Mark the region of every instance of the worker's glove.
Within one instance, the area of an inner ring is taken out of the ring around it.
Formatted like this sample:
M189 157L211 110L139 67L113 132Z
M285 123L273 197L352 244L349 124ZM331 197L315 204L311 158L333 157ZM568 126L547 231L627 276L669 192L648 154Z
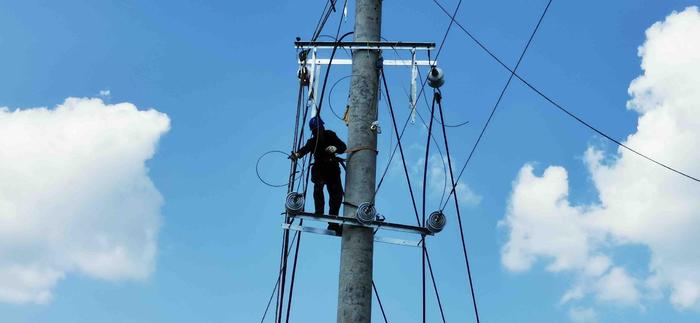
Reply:
M290 159L294 161L298 159L300 157L298 153L297 152L293 152L289 155L288 159Z
M337 150L338 149L334 146L329 146L324 150L327 152L332 154L336 152Z

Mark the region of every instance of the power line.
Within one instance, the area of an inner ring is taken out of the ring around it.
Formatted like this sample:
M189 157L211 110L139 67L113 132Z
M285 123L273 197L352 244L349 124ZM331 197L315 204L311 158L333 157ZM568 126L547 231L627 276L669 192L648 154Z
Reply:
M413 191L407 165L405 158L401 141L401 136L399 134L394 111L389 92L385 75L382 69L380 73L385 90L393 127L397 138L397 146L400 152L403 168L415 216L417 224L420 225L421 223L419 216L415 197ZM443 313L443 309L433 272L433 271L427 249L423 248L423 252L428 264L431 277L440 312ZM425 239L422 236L422 242L424 246ZM407 119L404 125L404 130L407 123L409 119Z
M461 127L471 122L467 120L468 121L459 122L455 124L445 125L446 127L455 128ZM392 49L398 58L405 60L403 56L393 47ZM426 83L421 81L421 93L425 91L425 87ZM418 79L423 79L420 70L421 69L417 69L418 75ZM429 105L425 96L422 96L427 108L429 109ZM424 118L416 108L416 114L422 119ZM404 86L402 88L408 97L408 93ZM415 108L418 104L414 102L412 108ZM421 95L418 95L416 101L420 99ZM387 39L382 36L382 40L387 41ZM439 120L434 120L439 123ZM425 123L424 119L423 121L424 125ZM407 67L410 68L412 67Z
M312 36L312 41L317 39L322 31L327 21L331 14L331 13L335 11L335 4L336 0L328 0L325 5L314 32Z
M278 287L278 298L275 310L275 320L277 323L281 323L282 313L284 302L284 290L286 282L287 262L287 248L289 240L289 230L283 230L282 237L282 250L280 260L280 275L279 279L281 283ZM304 87L303 80L299 79L299 86L300 88L297 102L295 122L295 130L292 146L293 151L298 150L298 145L300 145L303 138L305 120L308 112L308 107L304 110L302 123L300 128L299 120L304 92ZM296 176L297 161L293 160L290 169L288 189L288 193L294 189L295 176ZM292 221L287 214L284 219L285 224L290 224ZM306 60L306 54L300 55L300 59ZM302 173L299 179L303 178L303 162L302 165ZM297 140L297 131L299 131L299 136Z
M487 120L482 128L480 133L469 154L457 178L457 181L453 185L444 204L441 208L443 210L448 203L450 198L455 192L456 186L463 173L474 154L490 123L497 109L509 86L515 74L515 72L520 65L524 57L548 10L551 4L552 0L549 0L540 17L528 40L519 57L519 58L506 83L502 89L497 100L492 109ZM440 5L436 0L432 0L437 4ZM454 17L452 19L454 22Z
M334 109L332 105L332 95L333 91L338 84L342 81L353 76L353 74L351 74L342 77L336 80L331 87L329 91L329 96L328 105L331 111L336 118L341 121L344 121L343 117L340 116Z
M263 178L260 172L260 163L262 159L266 156L274 153L283 155L286 157L290 156L286 152L277 150L270 150L260 155L256 163L256 175L259 181L263 183L265 185L270 187L277 188L283 187L289 185L289 183L275 184L271 183Z
M453 18L445 32L439 46L435 58L436 62L446 42L447 37L451 29L454 19ZM386 168L380 180L377 188L375 191L375 197L379 188L380 188L384 178L385 177L396 151L396 146L393 150ZM427 77L421 82L421 90L416 99L418 101L423 94L425 90L425 85L427 81ZM410 115L409 115L402 129L401 134L398 138L400 142L400 140L403 135L407 125L410 119ZM453 17L457 14L463 0L460 0L457 5L454 12ZM454 127L459 127L469 122L468 121L459 124ZM419 112L418 114L425 125L425 122ZM434 116L431 114L431 123L434 119ZM430 51L428 51L429 61L431 60L430 55ZM382 70L382 77L384 77L384 74ZM442 152L440 150L440 154L442 158ZM397 51L394 49L395 53ZM426 162L427 164L427 157ZM388 91L387 94L388 97ZM429 136L430 139L430 133ZM443 159L444 164L444 158Z
M444 199L447 188L447 183L446 172L447 168L444 161L444 157L443 153L438 144L437 140L434 135L431 134L430 137L432 141L435 145L443 165L443 170L445 174L443 186L443 191L441 195L441 204ZM375 197L378 193L380 188L381 188L393 160L399 147L396 145L394 145L389 159L383 171L375 191ZM406 120L404 124L401 132L399 138L403 138L406 129L410 119L410 115ZM427 128L428 126L426 123L424 118L418 113L419 118L422 124ZM434 120L437 122L440 120Z
M378 302L383 318L385 323L388 323L387 317L379 295L378 291L374 282L373 280L372 282L372 286L373 290Z
M285 322L288 323L290 318L293 293L295 284L296 272L298 260L300 244L301 240L301 236L299 233L297 240L294 258L293 262L292 277L291 277L289 293L288 298L287 309ZM298 225L303 226L303 219L301 219Z
M443 309L441 300L439 296L437 285L435 280L431 263L429 259L429 255L426 247L425 249L424 247L423 251L426 258L430 270L429 270L434 290L435 290L437 300L441 316L443 323L446 323L446 321Z
M434 120L440 124L450 128L457 128L461 127L470 123L469 119L455 124L443 124L438 120ZM426 108L429 106L426 95L425 97L424 95L423 98ZM422 76L420 70L418 70L418 75L422 80ZM422 91L424 91L425 85L427 84L423 83L422 86ZM421 114L417 111L418 116L422 119L422 118Z
M425 227L426 209L426 197L427 175L428 160L429 156L430 140L431 137L435 104L435 99L433 99L430 118L428 129L426 146L425 153L425 157L423 177L422 196L422 226ZM425 286L426 282L425 263L426 262L425 255L425 250L426 246L425 235L423 235L422 240L422 284L423 300L422 304L423 310L423 323L427 322L426 321L426 307Z
M558 103L545 94L509 67L490 50L478 39L470 32L457 20L448 12L445 9L437 0L433 0L440 8L444 13L452 18L457 26L473 41L483 50L504 68L513 74L514 77L518 79L529 88L557 108L586 127L600 135L619 146L653 163L677 174L683 176L696 182L700 182L698 178L660 162L655 159L644 154L612 137L601 130L593 126L578 116L571 112L562 105ZM460 178L462 173L464 169L460 173Z
M428 60L431 61L437 62L438 58L441 53L444 46L446 42L447 38L452 26L452 24L456 22L455 18L461 5L462 1L463 0L459 0L459 1L454 11L454 13L449 17L453 17L452 18L449 25L444 34L439 46L434 61L430 57L430 51L428 51ZM427 77L421 82L421 90L417 96L415 100L419 100L425 91L425 85L427 82Z
M454 199L460 234L462 247L468 278L474 311L477 323L481 322L480 321L474 286L470 266L467 249L466 245L458 199ZM448 137L447 136L446 129L443 125L442 129L444 140L451 183L453 187L456 187L456 183L454 178L449 149ZM443 111L441 101L441 94L438 92L433 95L435 96L434 101L436 101L439 107L440 119L444 121Z
M280 265L283 272L281 275L281 283L279 291L279 302L276 311L276 319L277 323L281 323L282 319L282 312L284 308L284 292L287 267L287 258L286 255ZM301 233L297 232L298 237L297 244L293 266L292 276L292 280L290 284L289 296L286 315L286 322L289 322L294 284L299 251L299 242L301 237ZM321 92L320 99L316 107L316 115L320 118L320 111L332 62L338 47L336 44L333 49L328 67L327 67ZM308 187L312 155L315 155L318 144L318 140L319 136L317 132L317 137L316 144L313 152L310 156L306 171L306 178L304 186L304 197L305 199ZM336 33L336 38L339 42L348 35L353 34L353 32L346 33L342 37L338 38L343 22L342 16L338 22ZM283 250L286 250L286 241L288 241L288 230L285 230L283 237ZM321 25L313 38L315 40L322 31L323 25ZM332 10L335 11L335 0L329 0L330 5ZM299 137L303 137L303 132L304 126L302 123ZM294 128L298 128L299 104L297 106L297 126ZM293 173L290 177L291 181L289 186L293 188ZM288 217L285 217L285 222L289 223ZM303 80L300 80L300 86L303 86ZM345 0L344 6L347 5L348 0ZM307 109L304 114L304 120L306 117ZM297 144L301 146L301 139ZM317 131L321 130L318 126ZM314 92L314 97L317 95Z
M274 298L275 294L278 290L282 273L282 269L280 269L278 273L278 276L271 295L269 299L266 307L261 319L261 323L264 322L273 298ZM298 235L298 231L294 236L292 240L292 242L288 250L287 248L286 253L285 257L288 256L291 249L295 242Z
M446 41L448 35L455 20L455 18L463 0L459 0L459 1L456 7L452 16L453 17L448 25L448 26L445 32L440 45L436 54L435 59L436 61L442 50Z
M333 49L323 82L323 86L321 90L321 96L316 107L316 116L320 118L321 112L321 106L323 103L323 97L326 90L326 85L328 81L328 77L332 65L333 59L338 48L337 43L333 48ZM297 240L297 247L294 259L294 263L292 271L292 281L289 288L289 298L287 302L287 311L286 322L289 322L289 318L291 309L291 302L294 289L294 277L296 276L297 258L299 254L299 243ZM277 316L277 323L282 323L282 312L284 309L284 289L287 270L287 260L285 256L283 267L284 268L284 272L282 276L282 284L280 287L280 298ZM317 126L316 142L313 153L310 156L306 171L306 178L304 186L304 199L306 196L311 170L311 156L315 155L320 136L318 132L321 128ZM340 29L343 24L343 20L341 17L338 21L338 27L336 31L336 39L340 33ZM353 34L353 32L346 33L338 39L338 43L349 35ZM334 0L332 0L331 6L335 12L335 4ZM300 137L303 133L303 124L300 133ZM347 4L348 0L345 0L345 7ZM298 233L300 240L301 238L301 233ZM306 117L306 113L304 113L304 117Z

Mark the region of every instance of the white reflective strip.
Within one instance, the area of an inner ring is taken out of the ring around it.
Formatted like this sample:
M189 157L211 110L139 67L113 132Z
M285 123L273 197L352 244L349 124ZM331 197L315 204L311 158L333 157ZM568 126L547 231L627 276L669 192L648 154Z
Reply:
M412 66L414 63L410 60L384 60L383 64L387 66ZM331 65L352 65L352 59L346 59L334 58ZM313 62L319 65L328 65L331 59L316 59L314 60L308 60L306 65L312 65ZM415 62L417 66L432 66L433 64L437 64L437 62L432 62L428 60L416 60Z
M282 224L282 228L286 230L299 231L303 232L319 234L333 236L338 236L335 231L312 227L306 227L295 225L286 224ZM421 241L409 240L377 236L374 236L374 241L384 243L404 246L415 247L421 247Z
M411 119L411 124L415 124L416 114L417 96L416 91L417 93L417 65L412 63L416 63L416 53L414 49L412 52L411 81L411 87L410 100L409 105L410 103Z
M284 229L296 231L300 231L304 232L320 234L333 236L337 236L336 232L335 231L318 228L312 227L306 227L295 225L286 224L282 224L282 228Z
M383 243L399 245L413 247L421 247L420 241L407 240L392 238L375 236L374 239L375 242L379 242Z

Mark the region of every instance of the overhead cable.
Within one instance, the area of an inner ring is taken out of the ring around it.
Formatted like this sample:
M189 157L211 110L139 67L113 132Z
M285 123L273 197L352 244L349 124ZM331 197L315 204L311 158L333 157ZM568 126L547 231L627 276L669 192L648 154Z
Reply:
M281 268L278 273L278 276L271 295L268 301L267 305L263 314L260 323L264 322L273 298L278 290L279 285L282 272ZM296 239L298 235L298 231L294 236L291 243L289 247L290 248L286 250L285 256L288 256L292 246L293 246Z
M627 145L605 133L584 120L580 117L571 112L562 105L555 101L533 85L509 67L491 51L448 12L445 9L437 0L433 0L440 8L444 13L452 18L457 26L473 41L483 50L504 68L510 72L525 85L554 106L586 127L600 135L619 146L653 163L677 174L685 177L696 182L700 182L700 179L675 168L665 164ZM458 177L460 178L464 168Z
M286 318L284 322L289 323L291 311L293 292L295 284L296 271L297 267L301 237L301 235L299 234L296 245L295 252L292 269L292 273L288 298L287 307ZM303 219L300 219L299 226L303 226Z
M284 258L280 265L283 270L279 292L279 302L277 308L276 319L277 323L281 323L282 319L282 313L284 305L284 293L287 265L287 257ZM338 47L336 44L333 49L324 79L323 85L319 102L316 106L316 117L320 117L320 111L332 62ZM299 249L299 244L297 241L297 247L294 262L292 275L292 281L290 285L286 322L288 322L290 314L291 298L293 294L295 273L296 275L297 260ZM306 179L304 185L304 197L306 197L310 175L311 159L315 154L318 147L320 127L317 127L317 138L313 152L309 157L309 161L306 170ZM336 37L339 42L348 35L353 34L353 32L346 33L342 37L338 38L343 22L342 16L339 20L336 32ZM282 250L286 250L286 242L288 239L288 230L285 230L283 236L284 238ZM332 10L335 11L335 0L330 0ZM303 137L303 132L304 126L302 123L299 138ZM316 39L322 30L322 26L313 38ZM284 222L290 223L288 215ZM301 140L299 140L297 148L301 146ZM344 1L344 6L347 6L347 0ZM304 115L304 120L308 111L308 108ZM293 180L289 185L293 187ZM292 164L296 166L296 161ZM298 233L300 239L301 233ZM316 93L313 94L315 99ZM299 84L302 84L301 79ZM296 114L299 115L299 110Z
M374 279L372 282L372 286L373 290L378 302L381 312L382 315L385 323L388 323L388 321L382 302L375 284Z
M459 1L452 15L453 18L451 20L444 34L441 42L435 57L436 62L445 44L447 38L455 19L454 18L457 14L461 5L462 1L463 0L459 0Z
M425 228L426 208L426 197L427 175L427 171L429 159L430 140L432 131L432 127L434 118L435 103L435 99L433 99L429 124L428 129L427 140L425 152L425 158L423 175L422 198L422 221L421 225ZM423 312L423 323L427 322L426 321L426 299L425 295L426 291L426 276L425 267L426 263L425 254L426 243L425 239L425 235L423 235L421 245L423 250L422 255L422 286L423 300L422 304Z
M382 69L380 71L380 75L386 92L387 102L389 107L392 123L397 140L397 146L399 149L405 176L417 224L420 225L421 221L420 220L415 197L413 191L406 161L401 140L401 135L399 135L395 114L393 109L385 75ZM435 294L437 299L440 312L443 313L442 303L438 300L440 299L439 294L433 273L433 271L428 254L428 250L424 248L424 254L425 254L434 287ZM407 119L404 125L404 131L407 124L409 119Z
M463 252L472 300L475 316L477 323L480 322L476 297L469 260L465 239L462 222L458 199L454 198L455 206L461 240L461 244ZM451 162L451 157L449 151L449 144L446 129L443 125L442 129L448 164L449 173L451 182L453 188L457 186L455 180L453 173L453 170ZM437 103L439 108L440 120L444 120L443 111L441 101L441 94L437 92L434 99Z
M455 192L456 186L468 164L472 158L492 119L513 78L525 55L547 12L551 4L552 0L549 0L540 17L527 42L520 55L518 60L507 81L501 91L498 98L489 115L466 160L457 178L457 181L453 185L448 197L441 208L443 210L448 203L450 198ZM453 16L452 21L456 21ZM457 21L458 26L462 26L458 23ZM440 4L434 0L438 5Z
M434 290L436 294L436 298L437 300L440 313L443 323L446 323L446 321L443 309L441 300L439 296L438 290L435 278L434 277L432 266L430 261L428 252L427 248L424 248L423 251L426 258L429 269L430 274Z

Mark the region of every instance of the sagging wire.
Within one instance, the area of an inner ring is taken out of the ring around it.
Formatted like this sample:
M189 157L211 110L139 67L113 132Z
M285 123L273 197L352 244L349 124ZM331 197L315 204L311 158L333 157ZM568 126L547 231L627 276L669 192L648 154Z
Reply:
M382 302L375 284L374 279L372 282L372 286L373 290L378 302L383 318L385 323L388 323L388 321Z
M392 123L397 139L397 143L400 153L404 172L416 220L417 224L418 225L422 224L419 217L417 205L410 178L401 140L401 136L399 134L396 118L389 93L385 75L382 70L380 71L383 84L386 92L387 102L389 106ZM439 294L433 273L433 270L431 265L430 258L426 256L425 258L428 264L432 282L434 286L436 297L438 300L438 305L441 313L443 313L443 309ZM426 247L423 251L425 255L428 255L428 251ZM424 244L425 236L422 236L421 244ZM407 124L409 119L407 119L404 125L404 131Z
M552 0L549 0L540 17L519 57L514 69L512 70L506 83L502 89L497 100L492 109L487 120L482 128L480 133L471 150L457 178L457 184L464 173L464 171L472 158L492 119L513 78L516 74L516 72L533 40L551 4ZM444 209L448 203L451 196L456 194L456 187L453 185L448 196L441 209ZM451 20L456 22L455 17L452 15ZM457 25L462 28L461 24L457 23ZM435 1L438 5L442 8L439 3Z
M458 199L454 198L455 205L463 252L468 278L469 285L476 319L478 323L480 322L477 303L475 293L470 266L467 249L466 245ZM442 129L443 135L447 158L449 172L452 186L456 188L456 183L454 178L449 149L448 137L447 136L446 127L443 125ZM439 109L440 119L444 120L443 110L441 102L442 98L440 91L438 89L434 94L434 98L433 102L437 102Z
M293 262L292 277L291 277L289 293L288 298L287 309L285 322L288 323L290 318L293 293L295 283L296 271L298 262L299 250L301 239L301 234L299 234L296 245L294 258ZM299 220L299 225L303 227L303 219Z
M274 297L276 293L278 293L280 283L280 279L282 274L282 269L280 269L278 273L278 278L277 276L276 282L273 288L272 292L265 309L260 322L263 323L269 310L271 303L271 302ZM296 240L298 235L298 231L294 236L288 250L286 250L286 252L285 256L288 256L292 246Z
M446 174L447 170L445 162L443 153L435 137L431 133L430 138L435 144L443 166L443 173L445 174L443 180L443 191L441 195L441 201L443 200L448 187L447 180L447 176ZM375 197L376 197L382 185L390 167L393 160L399 147L396 145L394 145L388 161L383 171L376 189L375 190ZM404 124L401 132L398 139L402 139L410 119L410 114L409 116ZM427 128L428 126L425 121L420 114L418 114L419 118L424 126Z
M343 21L340 17L336 33L337 42L333 49L325 75L320 97L318 104L315 105L316 113L316 117L320 118L320 114L328 78L332 63L334 57L338 47L338 43L353 32L346 33L342 37L338 38ZM316 140L313 152L310 155L308 164L306 168L306 178L304 186L304 192L305 202L308 187L308 183L311 171L311 160L315 154L318 148L320 127L317 127ZM282 317L282 311L284 303L284 287L286 276L286 257L284 260L284 273L282 277L282 283L280 291L279 313L277 317L277 323L281 323ZM293 292L294 284L292 283L290 287L286 322L289 321L291 302L291 296ZM294 280L296 269L299 243L297 246L292 274L292 280ZM303 139L303 122L302 125L302 129L299 137ZM308 107L304 114L304 124L308 111ZM297 150L298 150L302 141L298 141ZM335 2L331 2L334 11ZM344 7L347 6L347 0L345 0ZM292 161L295 166L297 161ZM288 238L288 231L284 230L287 234ZM290 221L284 220L288 223ZM320 34L320 29L318 34ZM316 94L314 93L314 98Z
M461 127L471 122L467 120L467 121L460 122L456 124L449 125L445 125L446 127L455 128ZM397 57L402 60L406 60L398 51L395 47L392 46L392 49ZM421 97L424 99L426 105L426 109L429 109L429 105L427 101L427 97L419 94L416 98L417 102ZM412 107L412 111L415 110L417 114L422 120L423 118L419 111L416 109L417 103L412 101L413 106ZM426 83L422 81L421 86L421 93L424 92ZM419 79L423 79L421 74L420 69L417 69ZM404 86L402 88L408 97L408 93ZM387 41L387 38L382 37L383 41ZM439 120L433 120L439 123L442 125ZM423 121L424 125L427 127L424 120Z
M353 74L351 74L340 78L335 81L331 87L329 91L329 99L328 103L329 107L336 118L341 121L345 121L345 119L338 114L334 109L332 105L332 94L335 87L342 81L353 76Z
M287 186L290 184L288 183L278 184L274 184L268 181L263 178L260 172L260 163L263 158L271 154L280 154L285 156L285 159L289 157L289 154L283 151L277 150L271 150L266 152L259 156L256 163L256 174L259 181L266 185L270 187L278 188L282 187Z
M423 176L422 199L422 227L425 227L426 209L426 196L427 176L428 162L430 146L430 137L432 132L433 118L434 113L435 109L435 99L434 97L431 109L431 116L428 128L428 132L426 145L425 152L425 158ZM426 295L425 297L426 289L426 263L425 250L426 246L425 235L422 236L422 245L422 290L423 296L422 305L423 323L427 322L426 321Z
M441 205L447 191L447 170L445 161L443 153L441 148L437 141L433 135L431 135L432 140L435 144L438 151L443 169L443 186L441 196L440 203ZM377 190L380 188L383 181L388 171L388 168L391 163L396 152L397 147L394 147L387 166L384 170L381 177L378 185ZM416 110L416 114L417 114L423 126L428 127L427 123L419 111ZM405 88L403 86L402 88L405 94L408 94ZM426 99L426 106L429 110L429 105ZM439 123L439 119L434 121ZM425 96L422 97L425 99ZM465 124L469 122L467 121ZM376 190L375 193L376 196Z
M435 120L438 124L443 125L446 127L453 128L458 128L466 125L470 123L469 119L455 124L444 124L439 120ZM423 98L425 105L426 109L427 109L429 105L427 100L427 96L424 95ZM422 76L420 70L421 69L418 69L418 75L422 80ZM422 120L422 117L418 111L417 112L417 113ZM424 88L425 87L425 83L423 83L422 87Z

